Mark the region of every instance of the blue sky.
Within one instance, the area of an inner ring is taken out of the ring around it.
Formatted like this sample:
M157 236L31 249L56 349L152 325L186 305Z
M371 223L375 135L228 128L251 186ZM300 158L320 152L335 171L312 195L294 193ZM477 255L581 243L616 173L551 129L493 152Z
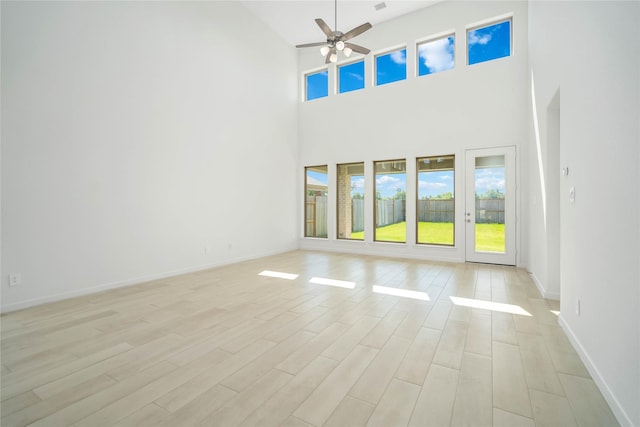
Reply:
M449 192L454 193L454 171L430 171L428 172L420 172L418 175L418 198L431 197Z
M307 170L307 176L311 177L323 184L328 185L328 174L326 173L322 173L310 170Z
M376 62L376 85L380 85L406 79L406 49L395 51L387 54L378 56L375 58Z
M325 70L320 72L306 75L306 87L307 89L306 100L310 100L314 99L328 96L328 72L329 71Z
M492 168L477 168L475 171L475 177L476 193L479 194L485 193L488 189L495 189L505 193L505 167L494 167Z
M453 171L430 171L418 173L418 198L431 197L448 192L454 193L454 175ZM492 168L479 168L475 170L476 184L476 193L483 193L490 189L496 189L504 193L505 191L505 182L504 167L496 167ZM395 174L376 174L376 191L379 191L383 197L390 197L396 194L398 187L402 191L406 191L406 173L397 173ZM364 176L351 176L351 195L358 193L366 195L364 185L365 183ZM328 174L307 170L307 175L328 186Z
M355 194L365 194L364 183L364 176L351 176L351 197Z
M406 191L406 173L396 173L394 174L376 174L376 192L380 192L382 197L390 197L396 194L397 190Z
M486 27L473 30L468 32L468 63L469 65L503 57L510 56L510 49L511 31L510 27L511 21L509 20Z
M339 67L339 93L343 93L364 88L364 60L360 60L360 61L345 65Z
M507 20L488 26L468 31L467 38L467 56L469 65L509 56L511 55L511 21ZM418 76L426 75L454 68L455 64L455 40L453 35L430 41L418 45ZM406 58L406 48L375 57L376 86L407 79ZM338 93L343 93L364 88L365 83L364 68L364 59L350 64L338 66L339 80ZM310 100L328 96L329 89L328 70L306 75L306 85L307 89L306 100Z
M451 69L455 66L454 36L447 37L420 44L418 47L418 75L421 76Z

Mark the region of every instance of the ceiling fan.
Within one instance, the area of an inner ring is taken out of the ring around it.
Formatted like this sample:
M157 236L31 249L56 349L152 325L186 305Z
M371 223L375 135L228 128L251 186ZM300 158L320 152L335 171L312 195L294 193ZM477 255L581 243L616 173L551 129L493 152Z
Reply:
M345 56L349 57L353 51L366 55L371 51L367 48L348 42L348 41L373 27L368 22L358 26L345 33L343 33L337 30L337 0L334 1L335 16L335 24L336 28L333 32L330 27L326 24L324 20L320 18L314 20L327 37L327 41L297 45L296 48L302 48L322 46L320 52L325 58L325 63L333 63L337 62L337 55L338 51L342 51Z

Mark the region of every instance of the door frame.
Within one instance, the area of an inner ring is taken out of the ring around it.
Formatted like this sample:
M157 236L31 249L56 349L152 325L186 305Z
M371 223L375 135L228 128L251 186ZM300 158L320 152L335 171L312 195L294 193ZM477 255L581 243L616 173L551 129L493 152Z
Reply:
M466 262L474 262L505 265L516 265L517 255L517 229L516 200L517 196L516 173L516 146L505 146L492 148L476 149L469 149L465 151L465 258ZM504 155L505 159L505 253L499 253L479 251L475 251L475 161L476 157L495 156Z

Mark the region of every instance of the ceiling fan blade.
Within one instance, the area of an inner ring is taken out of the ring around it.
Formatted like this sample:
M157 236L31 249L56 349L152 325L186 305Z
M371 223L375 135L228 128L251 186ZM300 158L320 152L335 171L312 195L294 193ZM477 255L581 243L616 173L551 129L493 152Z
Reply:
M318 18L314 20L323 32L324 32L328 39L333 39L334 37L333 31L331 29L325 22L322 18Z
M357 36L370 29L373 26L368 22L354 28L343 35L341 38L342 41L346 41Z
M304 48L322 46L327 45L329 44L325 41L323 42L308 43L306 44L296 45L296 48Z
M355 52L357 52L366 55L371 52L370 51L370 50L364 47L352 43L346 42L345 44L345 48L347 47L351 49Z

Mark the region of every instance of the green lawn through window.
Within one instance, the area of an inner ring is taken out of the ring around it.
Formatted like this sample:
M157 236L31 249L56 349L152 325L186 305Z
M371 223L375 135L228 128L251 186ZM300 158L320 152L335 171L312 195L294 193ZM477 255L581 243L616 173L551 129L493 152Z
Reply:
M476 250L483 251L500 252L504 252L505 248L504 233L504 224L476 224ZM453 245L453 223L418 222L418 243L437 244L448 245ZM406 242L406 222L402 222L377 228L376 233L376 240L380 241L401 242ZM364 232L360 232L355 232L350 235L352 239L364 239Z
M505 253L505 237L504 224L476 224L476 251L483 251L496 252Z

